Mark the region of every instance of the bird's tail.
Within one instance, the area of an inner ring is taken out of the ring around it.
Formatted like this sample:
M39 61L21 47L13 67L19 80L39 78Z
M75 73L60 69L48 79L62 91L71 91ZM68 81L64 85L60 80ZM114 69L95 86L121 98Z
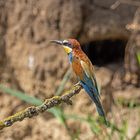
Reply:
M88 92L89 95L94 102L96 106L96 108L98 112L99 116L100 115L107 126L109 125L109 123L106 118L104 110L100 101L99 96L93 94L95 93L91 92Z
M108 125L108 122L106 118L105 113L99 98L96 96L94 96L93 99L96 105L96 106L98 113L103 119L106 125Z
M82 85L90 97L91 97L92 101L95 101L93 102L97 105L96 106L98 113L103 119L106 125L108 125L108 120L107 122L106 118L102 105L100 101L99 96L97 93L97 92L96 88L93 93L93 90L90 90L90 89L85 83L81 82Z

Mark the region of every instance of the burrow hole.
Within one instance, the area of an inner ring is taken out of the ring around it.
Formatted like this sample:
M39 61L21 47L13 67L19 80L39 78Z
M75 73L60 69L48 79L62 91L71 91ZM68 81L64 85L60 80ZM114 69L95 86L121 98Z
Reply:
M88 56L93 64L99 66L103 66L108 64L115 63L124 62L125 47L126 47L127 40L105 40L101 41L96 41L90 42L86 44L82 44L82 49Z

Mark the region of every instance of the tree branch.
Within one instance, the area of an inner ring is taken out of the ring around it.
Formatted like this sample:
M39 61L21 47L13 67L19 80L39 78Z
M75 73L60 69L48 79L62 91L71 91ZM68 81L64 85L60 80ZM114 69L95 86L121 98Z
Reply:
M69 99L73 96L79 93L82 88L83 87L79 84L81 83L78 83L74 85L71 89L67 91L61 96L55 96L49 99L47 99L39 106L32 106L25 109L19 112L18 112L15 114L6 118L5 119L0 121L0 130L6 127L8 127L14 124L15 122L24 120L26 118L33 118L31 117L39 115L39 113L42 113L51 108L60 104L64 102L68 104L72 104L72 101Z

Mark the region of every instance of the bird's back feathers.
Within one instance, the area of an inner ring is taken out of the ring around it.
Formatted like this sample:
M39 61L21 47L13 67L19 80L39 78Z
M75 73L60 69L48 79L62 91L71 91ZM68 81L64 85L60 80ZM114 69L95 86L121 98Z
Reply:
M100 116L104 117L105 122L106 120L104 110L103 111L102 105L100 101L100 95L97 84L94 72L93 66L91 62L87 56L86 56L82 50L79 50L77 53L77 50L73 52L72 66L73 70L77 76L81 83L83 87L88 94L94 102L96 105L97 110Z

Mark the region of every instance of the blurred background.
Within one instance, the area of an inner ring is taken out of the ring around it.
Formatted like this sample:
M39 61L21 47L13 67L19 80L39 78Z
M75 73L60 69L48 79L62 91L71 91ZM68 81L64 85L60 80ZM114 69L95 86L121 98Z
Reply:
M75 97L73 97L73 105L71 106L64 104L60 106L31 119L27 119L21 122L16 123L11 127L3 129L0 133L0 140L7 140L55 140L59 139L68 140L130 140L140 140L140 7L140 0L52 0L0 0L0 120L32 105L40 105L36 102L31 103L28 97L33 96L39 101L43 101L56 95L61 95L64 90L68 89L77 82L76 78L70 68L67 56L62 48L48 43L51 39L61 39L74 38L78 39L81 44L83 50L89 57L92 62L95 66L97 80L99 84L101 92L101 98L107 117L111 124L108 128L98 120L98 115L93 104L88 96L83 90Z

